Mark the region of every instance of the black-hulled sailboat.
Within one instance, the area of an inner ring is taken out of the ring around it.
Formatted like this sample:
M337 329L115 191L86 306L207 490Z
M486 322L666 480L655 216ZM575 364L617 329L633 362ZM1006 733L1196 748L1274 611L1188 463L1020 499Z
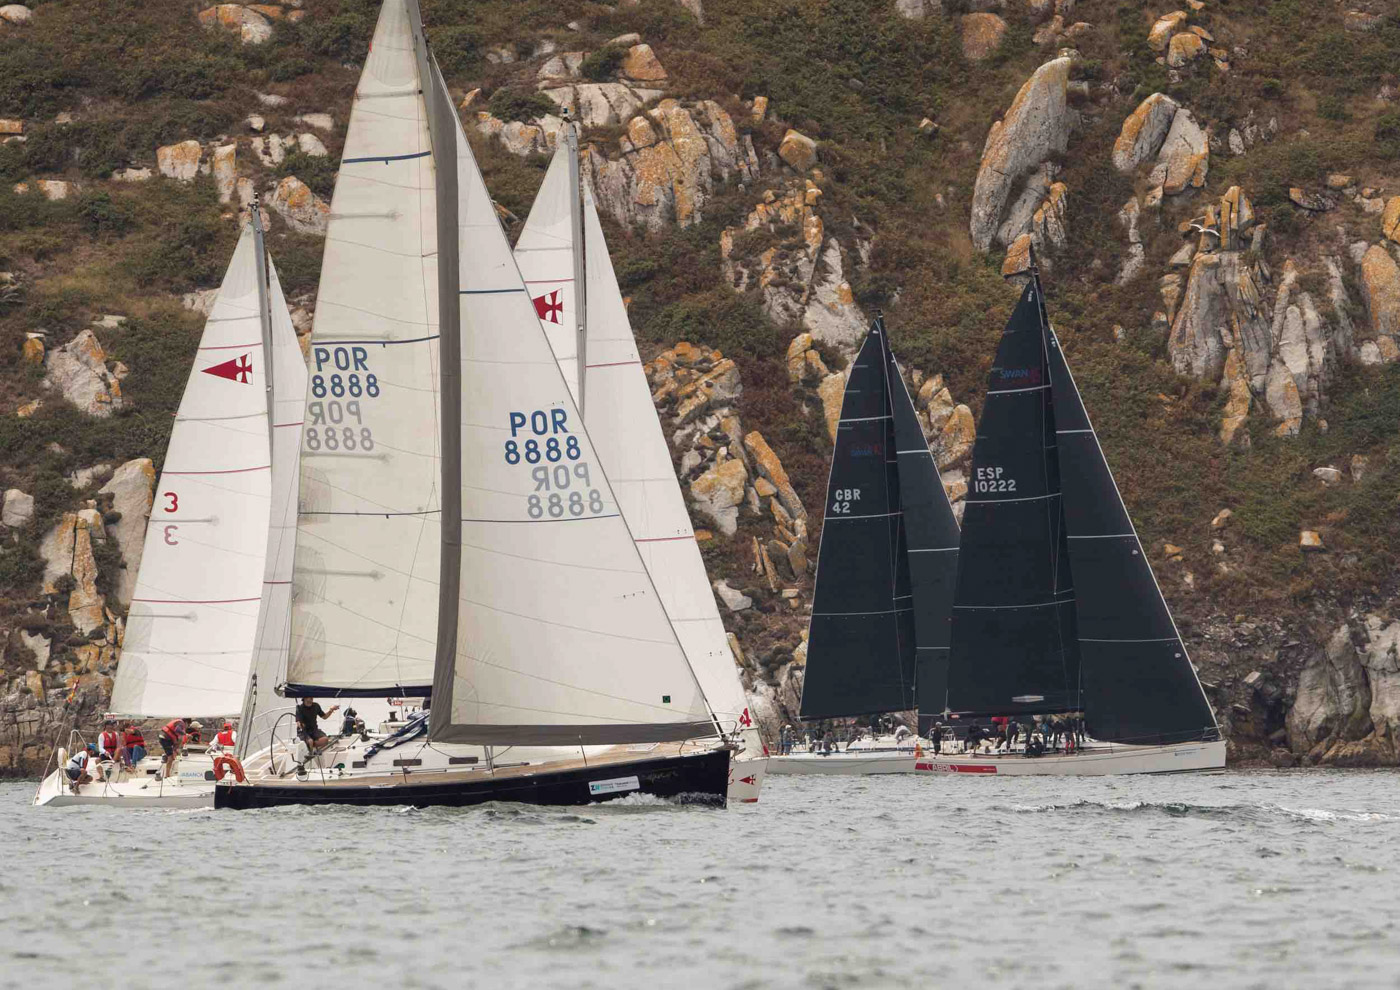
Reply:
M949 756L921 762L920 770L1008 774L1087 775L1189 771L1224 767L1225 743L1124 505L1048 317L1038 273L1033 261L1030 277L1000 341L977 434L962 525L960 559L953 604L946 698L937 708L965 720L1006 715L1031 728L1064 719L1082 723L1085 739L1070 752L1029 756L1017 745L1005 753Z
M950 609L959 552L958 526L897 362L889 347L882 316L876 318L854 362L844 392L828 484L810 624L801 716L810 721L908 711L942 712L947 683ZM833 754L802 753L769 759L769 772L854 774L914 772L923 756L912 736L900 744L857 745Z

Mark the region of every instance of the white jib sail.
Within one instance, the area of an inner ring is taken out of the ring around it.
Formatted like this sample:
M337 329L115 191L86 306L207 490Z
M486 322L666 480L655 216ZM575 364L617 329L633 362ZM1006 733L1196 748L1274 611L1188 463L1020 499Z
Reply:
M431 684L435 651L440 557L440 459L435 180L427 120L405 4L391 0L383 5L368 58L358 84L331 209L310 352L293 591L289 693L423 693Z
M270 465L263 341L256 276L257 260L252 230L244 229L204 329L191 373L179 406L155 496L111 702L114 711L133 716L227 715L240 711L254 650L269 525Z
M272 722L257 716L291 704L279 698L275 689L286 677L290 629L291 587L296 538L298 473L308 371L274 266L269 256L268 267L273 379L271 449L271 505L265 569L253 667L254 681L249 685L251 706L245 705L245 718L240 727L240 752L256 742L250 733L272 730Z
M447 740L493 744L617 743L714 734L706 703L638 553L539 321L465 137L458 127L462 389L462 545L457 654L449 700L450 722L438 736Z
M540 322L573 398L577 404L579 379L576 310L577 295L573 248L572 197L577 197L577 188L572 182L568 159L568 143L561 132L555 153L515 248L515 257Z
M584 187L583 228L586 241L587 317L586 422L634 540L708 702L725 730L743 732L746 755L762 755L763 748L748 706L671 459L669 448L654 406L591 193ZM549 255L521 251L542 209L542 222L557 231L556 206L559 198L548 177L569 171L561 159L570 152L562 140L516 248L516 261L534 297L542 328L554 343L553 324L539 302L539 279L546 263L559 264ZM562 235L571 242L571 228L566 222ZM573 347L573 334L568 333L562 346ZM560 370L568 375L570 369L561 357Z

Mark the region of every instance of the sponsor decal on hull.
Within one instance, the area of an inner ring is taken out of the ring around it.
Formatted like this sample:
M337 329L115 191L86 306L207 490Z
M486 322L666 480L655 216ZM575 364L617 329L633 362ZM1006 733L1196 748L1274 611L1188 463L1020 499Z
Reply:
M915 762L915 771L936 772L970 773L977 774L997 774L997 767L993 765L979 764L963 764L936 762Z
M589 782L589 790L591 795L597 795L618 793L639 790L641 787L638 776L625 777Z

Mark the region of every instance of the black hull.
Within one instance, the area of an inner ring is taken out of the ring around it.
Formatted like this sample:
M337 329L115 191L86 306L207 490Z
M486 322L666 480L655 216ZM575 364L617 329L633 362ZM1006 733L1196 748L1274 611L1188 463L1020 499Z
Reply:
M644 760L492 778L416 782L412 780L390 784L358 785L341 783L251 784L221 783L215 786L214 807L240 810L298 805L462 807L498 801L557 806L593 804L639 794L719 807L726 805L730 753L725 749L691 755ZM638 787L598 793L589 785L636 777Z

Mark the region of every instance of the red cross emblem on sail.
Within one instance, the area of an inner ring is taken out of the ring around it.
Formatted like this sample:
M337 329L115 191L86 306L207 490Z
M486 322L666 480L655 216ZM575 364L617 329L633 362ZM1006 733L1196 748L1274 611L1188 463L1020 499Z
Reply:
M559 324L561 323L563 305L561 295L561 290L556 289L538 297L533 297L534 305L539 319Z
M251 381L252 367L249 354L245 354L237 358L234 358L208 368L202 369L204 373L245 384Z

